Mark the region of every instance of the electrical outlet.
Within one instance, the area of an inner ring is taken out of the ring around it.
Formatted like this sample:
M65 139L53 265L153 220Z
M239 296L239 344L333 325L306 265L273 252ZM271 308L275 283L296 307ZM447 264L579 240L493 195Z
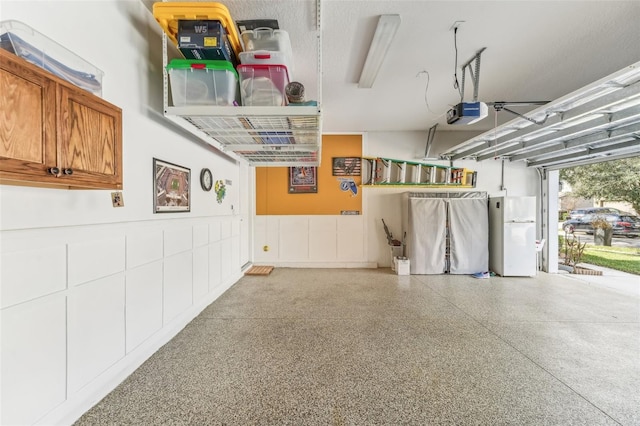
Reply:
M119 192L112 192L111 195L112 203L113 207L123 207L124 205L123 195L121 191L117 191Z

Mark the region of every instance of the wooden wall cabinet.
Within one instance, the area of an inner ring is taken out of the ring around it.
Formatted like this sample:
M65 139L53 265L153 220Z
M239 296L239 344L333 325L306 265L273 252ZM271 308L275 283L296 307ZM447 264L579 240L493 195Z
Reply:
M9 52L0 49L0 183L48 187L86 189L122 189L122 109L98 97L65 81Z

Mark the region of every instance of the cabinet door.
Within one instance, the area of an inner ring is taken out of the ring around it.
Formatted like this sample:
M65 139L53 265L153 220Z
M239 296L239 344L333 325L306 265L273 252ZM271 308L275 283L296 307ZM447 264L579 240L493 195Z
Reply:
M56 82L33 70L29 64L23 66L20 59L9 53L0 51L0 177L1 181L17 179L24 181L56 181L55 177L47 174L47 169L57 165L56 153L55 106Z
M61 177L72 186L77 186L89 188L103 188L118 189L122 188L122 124L121 109L101 99L75 87L59 84L59 91L58 141L59 149L60 167L63 171L70 169L72 174Z

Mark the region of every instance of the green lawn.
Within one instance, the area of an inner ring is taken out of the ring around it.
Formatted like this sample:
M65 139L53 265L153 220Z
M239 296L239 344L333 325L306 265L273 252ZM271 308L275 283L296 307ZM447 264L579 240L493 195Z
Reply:
M581 262L613 269L629 273L640 275L640 250L636 248L622 247L614 247L587 245L584 252Z

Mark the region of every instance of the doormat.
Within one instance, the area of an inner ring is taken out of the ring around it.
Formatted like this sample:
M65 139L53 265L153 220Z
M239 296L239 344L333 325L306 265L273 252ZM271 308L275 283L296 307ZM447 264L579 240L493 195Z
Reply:
M252 266L250 269L245 272L245 275L269 275L272 271L274 268L274 266Z

